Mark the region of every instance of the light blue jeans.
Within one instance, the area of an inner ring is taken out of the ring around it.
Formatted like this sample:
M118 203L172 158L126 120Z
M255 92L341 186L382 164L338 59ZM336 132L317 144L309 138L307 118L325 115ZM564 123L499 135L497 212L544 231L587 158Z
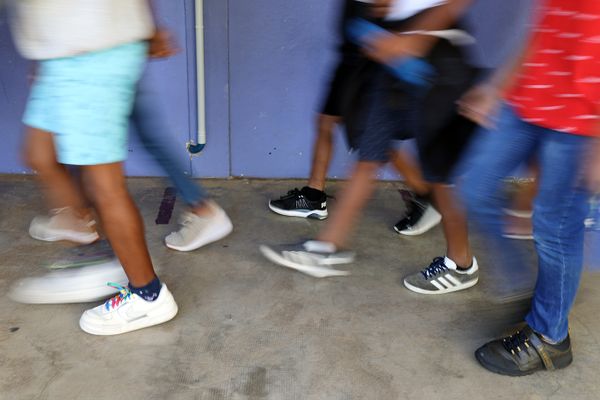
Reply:
M494 255L502 261L510 264L513 272L526 267L523 259L516 249L514 242L502 238L504 216L502 210L505 203L502 187L503 180L534 155L540 164L539 191L534 203L533 224L536 250L538 258L538 275L530 312L526 318L527 323L537 332L554 341L562 341L568 334L568 317L576 296L583 266L584 220L587 216L589 195L582 178L586 149L591 143L591 138L563 133L527 123L520 119L509 106L503 106L498 125L493 131L482 132L472 149L466 162L467 170L462 181L461 190L469 215L477 225L502 252Z
M44 60L40 62L38 74L32 87L23 121L25 125L52 133L59 163L71 165L98 165L125 161L127 154L127 137L128 119L134 98L136 86L144 68L147 52L147 42L134 42L107 49L69 57Z
M194 207L202 203L208 196L204 189L188 175L184 172L188 167L180 155L176 154L172 143L166 134L169 130L162 113L161 107L156 100L156 94L152 93L141 81L137 91L131 116L131 121L136 129L141 142L166 173L173 184L188 206Z

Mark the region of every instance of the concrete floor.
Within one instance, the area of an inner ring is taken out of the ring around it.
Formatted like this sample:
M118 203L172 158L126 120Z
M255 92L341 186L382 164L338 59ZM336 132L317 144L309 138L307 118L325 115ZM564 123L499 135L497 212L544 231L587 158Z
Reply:
M317 280L265 262L256 247L261 243L293 242L314 235L324 222L283 218L267 211L266 201L300 182L228 180L207 182L207 186L235 223L235 232L223 241L187 255L167 250L162 244L162 237L174 227L153 224L166 184L157 179L133 179L130 185L147 223L147 234L155 264L177 299L181 311L176 319L164 325L116 337L93 337L79 330L77 322L87 304L40 306L19 305L0 297L0 399L101 399L124 398L159 399L340 399L419 399L600 399L600 328L600 275L587 273L571 319L575 363L566 370L523 378L506 378L486 372L474 361L473 350L522 316L523 308L516 305L497 307L486 300L486 273L483 265L482 283L469 291L440 297L423 297L403 289L401 278L443 252L443 239L439 227L419 238L399 238L389 229L401 212L396 184L382 183L355 235L358 261L349 267L352 276ZM39 265L66 245L35 242L25 233L30 219L43 208L34 183L27 177L1 176L0 183L0 291L5 292L14 279L43 272Z

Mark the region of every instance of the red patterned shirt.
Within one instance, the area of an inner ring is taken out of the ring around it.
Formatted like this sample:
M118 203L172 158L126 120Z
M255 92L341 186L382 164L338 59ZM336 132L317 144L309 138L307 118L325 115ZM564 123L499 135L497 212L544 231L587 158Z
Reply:
M521 68L515 87L507 95L508 102L513 105L521 118L530 123L559 131L588 136L597 135L600 131L600 0L548 0L541 11L541 18L534 30L531 46Z

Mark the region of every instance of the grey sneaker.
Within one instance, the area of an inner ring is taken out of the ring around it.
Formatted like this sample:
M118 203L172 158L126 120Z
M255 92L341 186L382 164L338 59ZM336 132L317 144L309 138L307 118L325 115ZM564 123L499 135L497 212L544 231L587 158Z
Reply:
M478 281L478 265L477 261L474 257L472 265L467 271L459 271L455 262L447 257L436 257L430 265L430 266L416 273L409 276L404 279L404 284L406 288L414 292L424 294L443 294L463 290L474 286Z
M88 244L100 239L95 227L96 222L91 219L80 219L70 207L51 210L50 216L38 216L33 219L29 228L29 233L31 237L38 240L54 242L64 240L82 244Z
M180 229L176 232L169 234L165 239L166 246L172 249L184 252L195 250L210 243L217 241L229 235L233 231L233 226L231 221L223 209L216 204L211 202L210 204L214 211L213 215L206 217L202 217L190 212L184 213L180 220Z
M77 268L86 266L106 263L117 258L112 248L107 240L100 240L87 245L82 245L68 248L62 251L58 256L54 257L46 264L46 268L51 269L56 269Z
M260 246L260 250L265 257L276 264L293 269L311 276L321 278L333 276L345 276L350 274L349 272L335 269L330 266L334 265L352 263L355 257L354 252L337 250L334 244L317 241L307 241L299 244L272 246L268 246L264 245Z

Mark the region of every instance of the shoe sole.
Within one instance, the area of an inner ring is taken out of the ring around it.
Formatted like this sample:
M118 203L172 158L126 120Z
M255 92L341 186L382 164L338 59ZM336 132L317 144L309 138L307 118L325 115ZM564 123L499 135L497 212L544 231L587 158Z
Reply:
M63 304L82 303L95 302L106 299L118 293L118 290L107 290L103 288L96 289L87 289L76 291L52 293L53 294L43 293L20 293L16 291L9 293L9 298L14 301L25 304ZM115 282L125 287L128 283L127 280L126 281Z
M340 276L346 276L351 275L349 271L338 270L321 266L309 266L293 262L284 258L267 246L262 245L259 248L261 252L266 258L274 263L303 273L316 278L322 278Z
M402 282L407 289L420 294L433 295L437 295L450 293L459 291L464 290L470 288L474 286L478 283L478 277L476 279L458 287L449 288L444 290L429 291L424 289L422 289L412 285L405 280Z
M86 323L83 317L83 315L79 322L80 328L85 332L93 335L102 336L110 336L122 334L162 324L171 320L178 314L178 306L173 300L168 309L149 313L146 317L129 323L117 329L106 329Z
M477 360L481 366L490 371L501 375L515 377L519 377L531 375L537 372L546 370L546 368L542 366L542 367L529 371L519 371L507 370L488 363L485 359L481 358L478 351L475 351L474 355ZM553 362L555 369L563 369L569 366L572 362L572 355L563 361L557 360L559 362Z
M531 371L523 372L525 371L518 371L506 370L487 363L483 358L480 358L479 354L476 350L475 357L482 367L494 373L506 376L517 377L527 376L535 373L536 372L544 370L543 368L536 369Z
M99 235L96 233L83 235L79 232L73 231L58 230L54 231L52 230L48 231L46 235L42 235L37 233L33 229L29 229L29 233L31 237L37 240L49 242L63 241L69 241L74 243L83 244L90 244L94 242L99 239Z
M78 268L56 270L39 277L21 279L13 284L10 289L8 295L13 301L28 304L55 304L95 302L112 296L119 291L105 284L109 282L114 282L126 287L128 280L119 262L114 260L109 262L104 266L100 264ZM64 286L57 286L57 282Z
M418 223L416 228L408 230L398 230L394 225L394 229L398 234L406 236L417 236L421 235L425 233L436 226L441 222L442 218L441 214L440 214L435 210L431 208L431 211L436 213L431 216L431 220L421 226L420 227ZM423 220L430 211L428 210L427 210L425 216L424 214L422 218Z
M328 210L307 210L303 211L285 210L278 208L274 206L269 201L269 209L277 214L290 217L308 218L312 219L323 220L328 217Z
M203 237L199 241L198 239L194 241L190 244L185 246L178 246L170 244L165 240L165 244L168 248L182 252L188 252L196 250L211 243L218 241L228 236L233 230L233 226L232 222L228 218L228 223L213 232L209 236Z

